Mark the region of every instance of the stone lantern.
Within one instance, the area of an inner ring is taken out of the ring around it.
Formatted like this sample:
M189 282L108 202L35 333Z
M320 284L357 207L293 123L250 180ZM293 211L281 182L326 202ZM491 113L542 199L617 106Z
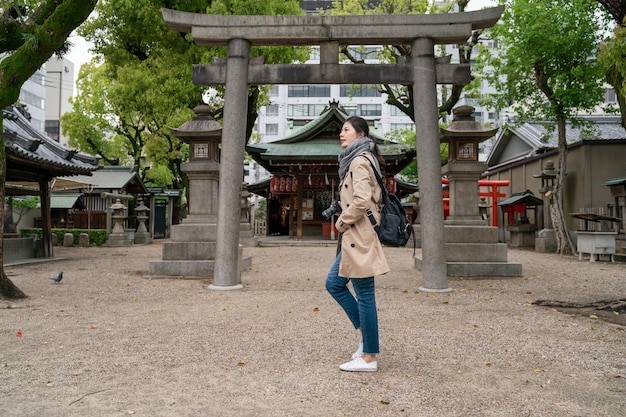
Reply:
M453 110L454 118L449 127L441 129L441 142L449 144L448 163L442 168L442 172L449 180L450 204L450 213L444 224L457 225L485 225L486 223L479 211L478 188L478 182L481 173L485 171L487 167L485 163L479 162L478 157L478 147L479 143L492 137L496 134L498 128L488 128L474 120L473 114L475 109L470 106L460 106Z
M498 242L498 227L488 226L486 220L486 202L479 203L479 190L478 181L482 172L487 168L486 164L478 161L478 144L495 135L497 129L487 128L473 119L474 108L470 106L461 106L454 109L454 119L449 127L441 130L441 142L449 144L449 161L442 169L442 174L447 175L449 182L450 203L449 207L450 213L444 224L446 269L448 277L510 277L522 275L522 264L508 262L507 244ZM415 258L415 266L421 270L422 258L418 254Z
M138 226L135 236L134 243L139 244L148 244L152 242L152 239L149 232L147 230L145 222L149 217L145 214L149 209L144 205L143 198L139 197L137 206L135 208L136 215Z
M123 224L126 217L125 210L128 208L122 203L121 198L116 198L114 203L109 207L112 213L111 216L113 224L112 230L108 237L107 242L107 246L130 246L131 242L126 235Z
M180 276L204 278L213 277L215 266L217 234L217 218L219 190L220 152L220 145L222 137L222 126L213 117L214 111L209 105L200 105L193 108L197 116L177 128L169 128L175 136L189 144L190 150L189 162L183 164L180 169L186 174L189 183L188 196L188 215L180 224L172 226L170 242L163 244L163 260L150 262L149 275L170 276ZM249 268L250 258L247 258L242 270ZM241 261L242 254L240 249L239 257ZM233 214L239 216L239 212Z
M554 185L558 172L552 160L546 160L544 168L539 174L533 174L533 177L541 179L541 188L538 190L541 195L544 202L543 207L542 224L535 240L535 251L543 253L554 253L558 246L555 232L552 227L552 223L550 211L550 202L552 198L552 193L554 189Z
M188 214L182 223L217 223L217 214L220 156L219 152L222 134L222 127L213 117L213 109L207 105L195 106L196 117L179 127L170 129L176 137L189 144L190 153L189 162L182 164L181 169L187 176L189 183L189 189Z

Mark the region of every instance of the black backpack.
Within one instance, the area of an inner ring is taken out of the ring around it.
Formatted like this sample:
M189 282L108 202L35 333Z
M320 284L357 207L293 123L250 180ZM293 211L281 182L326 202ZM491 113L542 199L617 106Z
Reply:
M381 188L383 200L383 206L381 214L380 224L378 224L372 212L368 209L366 213L369 219L377 233L381 243L388 246L400 247L404 247L412 236L413 237L414 251L416 246L416 240L413 229L407 218L406 213L400 201L396 195L388 192L377 170L369 158L364 156L371 165L377 181Z

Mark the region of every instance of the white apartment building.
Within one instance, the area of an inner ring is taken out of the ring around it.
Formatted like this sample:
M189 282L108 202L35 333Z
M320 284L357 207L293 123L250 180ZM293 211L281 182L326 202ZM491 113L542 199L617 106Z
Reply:
M72 106L68 99L73 96L74 88L74 64L70 61L64 58L58 58L53 56L45 65L45 125L45 131L49 137L62 144L67 146L68 138L62 135L60 124L60 118L64 114L73 110Z
M25 106L31 117L31 123L35 129L41 132L44 132L46 118L45 113L46 90L45 83L45 72L43 69L39 69L24 83L20 91L19 103Z

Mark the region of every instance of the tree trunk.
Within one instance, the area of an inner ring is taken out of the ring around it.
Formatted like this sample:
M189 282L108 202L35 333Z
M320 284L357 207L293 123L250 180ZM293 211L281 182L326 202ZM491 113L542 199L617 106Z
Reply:
M28 78L32 76L55 52L60 50L70 34L75 29L86 20L97 4L97 0L64 0L53 2L47 2L45 8L38 10L39 14L36 19L32 18L37 30L30 28L28 33L23 33L23 38L27 35L32 38L27 45L20 46L0 62L0 110L15 103L19 97L21 87ZM23 298L27 296L9 280L4 270L3 253L4 234L0 234L0 298ZM3 125L3 118L0 119L0 219L4 220L6 211L4 202L6 178L6 152Z
M563 189L564 179L567 173L567 153L566 130L566 121L564 115L560 114L557 117L559 168L550 203L550 212L557 241L557 253L562 254L575 254L576 252L565 221L565 217L563 209Z
M1 234L0 232L0 299L9 298L15 299L28 297L27 295L18 288L7 276L4 270L3 262L4 258L3 254L4 244L4 220L7 215L7 206L4 202L5 198L6 161L6 150L4 144L3 118L0 118L0 203L0 219L2 219L3 229Z

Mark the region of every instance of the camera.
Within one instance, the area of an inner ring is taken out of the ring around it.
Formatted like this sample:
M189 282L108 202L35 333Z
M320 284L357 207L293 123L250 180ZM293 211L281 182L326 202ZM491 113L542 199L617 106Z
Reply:
M336 214L341 213L342 210L340 204L338 200L334 200L328 208L322 212L323 217L328 220L332 216Z

